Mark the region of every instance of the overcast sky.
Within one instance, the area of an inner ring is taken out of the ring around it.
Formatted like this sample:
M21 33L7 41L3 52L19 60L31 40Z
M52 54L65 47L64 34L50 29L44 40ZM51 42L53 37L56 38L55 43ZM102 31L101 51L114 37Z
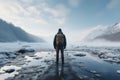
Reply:
M108 25L112 25L117 22L120 22L120 0L0 0L0 18L9 22L13 23L13 24L22 28L28 32L35 35L40 36L44 38L49 39L52 41L52 39L57 32L58 28L62 28L63 32L66 34L69 41L77 41L81 40L84 36L88 34L91 29L92 28L99 25L105 26Z

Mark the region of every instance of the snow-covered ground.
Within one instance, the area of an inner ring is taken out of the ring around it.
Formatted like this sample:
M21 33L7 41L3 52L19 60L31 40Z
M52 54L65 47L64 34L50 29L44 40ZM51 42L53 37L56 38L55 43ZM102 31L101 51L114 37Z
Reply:
M76 46L72 46L65 51L65 64L63 65L60 63L57 67L55 64L55 52L51 44L45 43L4 43L0 43L0 48L1 46L0 53L0 80L31 80L29 79L36 80L56 80L56 78L64 78L64 80L71 80L69 79L76 80L119 80L120 78L120 50L118 46L116 47L98 47ZM60 77L55 77L56 75ZM62 77L60 76L62 73ZM57 69L57 74L56 72Z
M17 42L13 43L0 43L0 67L1 67L6 64L10 63L11 61L19 56L19 52L17 51L21 50L24 50L26 52L32 52L30 51L34 52L46 50L48 50L52 49L48 43L30 43L20 42Z

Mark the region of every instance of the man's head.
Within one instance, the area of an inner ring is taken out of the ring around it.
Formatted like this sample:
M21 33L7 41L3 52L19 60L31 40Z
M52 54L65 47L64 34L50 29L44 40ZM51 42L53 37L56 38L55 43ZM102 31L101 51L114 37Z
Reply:
M61 27L60 29L59 27L57 35L58 34L63 34Z
M62 32L62 30L63 29L59 28L58 32Z

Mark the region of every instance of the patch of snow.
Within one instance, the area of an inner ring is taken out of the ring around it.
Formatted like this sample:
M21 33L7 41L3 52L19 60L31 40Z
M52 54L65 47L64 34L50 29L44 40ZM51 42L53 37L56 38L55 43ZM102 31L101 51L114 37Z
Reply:
M0 80L4 80L8 78L9 77L14 77L15 74L18 74L17 70L21 69L21 67L17 67L17 66L12 65L10 66L5 66L1 68L0 69L0 73L2 73L0 76ZM12 69L16 70L15 71L11 73L5 73L5 71L10 70Z
M120 74L120 70L117 70L117 73Z

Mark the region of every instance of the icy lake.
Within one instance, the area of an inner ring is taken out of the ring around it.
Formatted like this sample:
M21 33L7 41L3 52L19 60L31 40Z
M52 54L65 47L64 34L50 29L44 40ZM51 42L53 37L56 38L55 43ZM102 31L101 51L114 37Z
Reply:
M0 80L119 80L120 78L120 51L118 47L98 47L86 47L88 48L81 47L83 48L79 48L70 50L66 50L64 54L65 56L65 63L63 66L61 63L61 59L60 57L59 65L56 65L55 62L55 51L53 50L45 50L34 52L30 52L22 54L21 54L11 61L0 67ZM6 72L10 69L14 69L15 71L8 73Z

